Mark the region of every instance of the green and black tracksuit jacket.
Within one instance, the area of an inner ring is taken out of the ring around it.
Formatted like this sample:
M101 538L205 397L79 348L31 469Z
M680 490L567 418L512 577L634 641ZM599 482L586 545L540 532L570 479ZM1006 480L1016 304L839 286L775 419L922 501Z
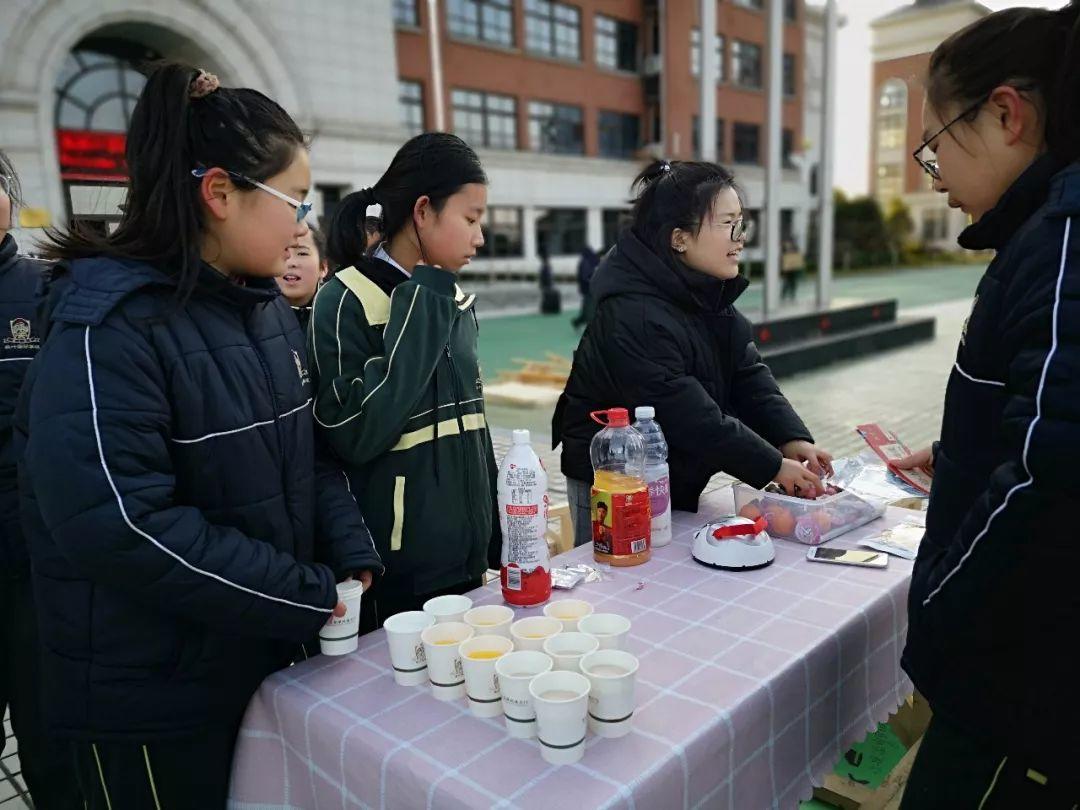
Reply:
M308 334L315 388L314 415L323 435L341 460L386 568L384 587L420 596L480 579L487 568L500 566L501 537L495 509L496 465L484 409L483 388L477 353L478 325L474 310L475 296L463 294L450 272L418 265L411 278L380 259L366 258L353 267L341 270L319 290L314 303Z

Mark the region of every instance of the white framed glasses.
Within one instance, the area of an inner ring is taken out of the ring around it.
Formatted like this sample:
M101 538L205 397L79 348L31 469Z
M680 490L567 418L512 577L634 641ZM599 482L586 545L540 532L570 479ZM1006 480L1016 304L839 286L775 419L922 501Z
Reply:
M296 210L296 219L298 223L304 220L313 207L313 203L305 203L297 200L265 184L234 171L222 169L232 178L252 185L287 203ZM200 179L211 170L206 168L198 168L191 171L193 177Z

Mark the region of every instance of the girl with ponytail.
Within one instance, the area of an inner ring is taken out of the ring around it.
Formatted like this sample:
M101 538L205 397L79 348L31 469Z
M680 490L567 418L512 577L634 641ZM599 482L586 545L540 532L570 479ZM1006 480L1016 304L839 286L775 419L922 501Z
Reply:
M336 209L327 238L327 254L338 272L316 295L309 336L315 392L314 415L327 442L344 462L349 479L388 570L366 601L361 629L372 630L395 613L420 608L427 599L438 594L464 592L479 586L486 568L500 566L500 532L494 509L496 472L477 354L478 325L474 310L475 296L465 294L456 283L456 275L484 243L481 226L487 200L486 177L476 155L460 138L444 133L425 133L404 144L376 186L349 194ZM384 240L369 252L364 225L369 207L381 206L380 232Z
M925 143L914 155L939 193L970 215L972 223L960 236L961 247L997 251L980 283L962 334L946 395L940 443L901 462L903 467L921 467L934 475L927 522L909 593L909 631L902 664L935 713L913 767L902 807L909 809L972 807L1074 808L1080 799L1080 708L1074 699L1075 665L1068 639L1080 620L1075 574L1080 558L1075 519L1080 493L1074 467L1080 451L1080 77L1080 4L1073 2L1056 11L1016 7L989 15L947 38L932 54L926 79Z
M234 741L245 707L263 678L289 663L333 615L342 615L336 584L353 576L367 585L382 566L339 468L316 456L304 336L273 278L284 273L287 249L308 232L303 220L310 177L303 135L282 107L255 90L220 87L214 76L176 63L155 68L134 110L126 153L130 181L122 221L109 236L76 230L55 234L51 254L61 262L47 296L44 344L26 376L16 422L27 438L20 484L43 650L44 710L53 733L70 740L82 791L88 808L222 808L225 804Z

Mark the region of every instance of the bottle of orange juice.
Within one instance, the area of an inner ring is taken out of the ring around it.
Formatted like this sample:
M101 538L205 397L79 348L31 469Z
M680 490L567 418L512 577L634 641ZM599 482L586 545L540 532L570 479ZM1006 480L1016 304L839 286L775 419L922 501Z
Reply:
M643 438L640 433L630 426L628 412L624 407L590 413L591 418L605 427L593 437L590 447L590 456L594 474L591 499L594 557L597 561L617 566L630 566L644 563L650 559L651 514L649 492L645 477L646 452Z

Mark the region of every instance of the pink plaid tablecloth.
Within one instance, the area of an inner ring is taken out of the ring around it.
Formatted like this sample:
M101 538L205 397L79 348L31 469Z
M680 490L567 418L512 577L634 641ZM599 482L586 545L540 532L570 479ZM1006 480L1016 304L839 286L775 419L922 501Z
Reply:
M641 659L633 732L622 739L588 738L584 759L573 766L547 766L536 742L509 739L500 718L485 721L470 715L465 702L435 701L426 687L400 687L392 679L385 636L381 631L362 638L359 652L342 658L319 657L269 677L252 700L238 741L231 788L231 808L435 808L629 808L640 810L702 807L738 810L796 806L846 749L892 713L912 689L899 664L906 627L906 596L913 563L893 557L886 571L808 563L805 546L777 540L777 562L762 570L737 574L712 570L695 563L688 552L693 531L708 518L732 511L731 492L726 488L706 496L698 515L675 514L673 542L641 567L615 570L607 581L579 586L568 594L591 601L599 612L623 613L634 623L628 648ZM846 548L913 514L892 508L884 518L829 544ZM496 583L471 594L477 604L502 602ZM590 545L565 554L560 560L591 560Z

